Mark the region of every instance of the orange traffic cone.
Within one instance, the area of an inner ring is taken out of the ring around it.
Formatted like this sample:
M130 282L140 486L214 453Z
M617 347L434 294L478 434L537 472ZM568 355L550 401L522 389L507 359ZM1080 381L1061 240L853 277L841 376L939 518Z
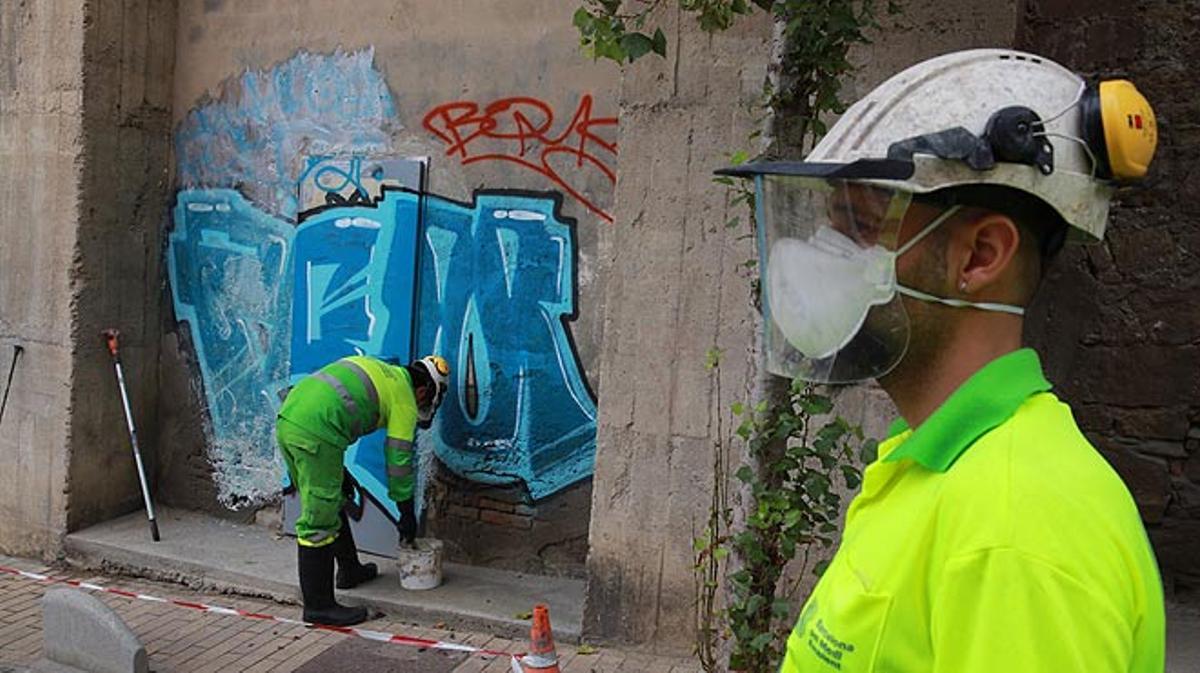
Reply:
M534 607L531 631L531 639L530 652L520 660L525 673L560 673L551 627L548 609L546 605L538 605Z

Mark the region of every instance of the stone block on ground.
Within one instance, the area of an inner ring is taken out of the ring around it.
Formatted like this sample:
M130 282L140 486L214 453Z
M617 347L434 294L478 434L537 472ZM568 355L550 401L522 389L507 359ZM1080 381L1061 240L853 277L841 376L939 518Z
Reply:
M95 673L148 673L149 667L146 651L136 636L116 613L93 596L75 589L57 588L47 591L43 599L44 658L51 662Z

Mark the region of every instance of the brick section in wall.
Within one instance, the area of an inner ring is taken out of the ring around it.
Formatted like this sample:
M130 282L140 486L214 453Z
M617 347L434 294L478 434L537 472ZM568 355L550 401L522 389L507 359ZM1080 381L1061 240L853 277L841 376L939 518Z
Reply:
M1052 58L1087 76L1131 78L1154 105L1159 119L1160 143L1148 181L1118 195L1105 244L1068 250L1052 269L1028 326L1030 340L1046 356L1048 372L1060 395L1072 405L1082 428L1123 477L1137 501L1157 553L1168 595L1180 601L1200 601L1200 376L1200 305L1195 301L1200 282L1200 204L1195 197L1200 185L1200 101L1191 93L1195 86L1194 64L1200 59L1200 4L1112 0L1090 3L1028 0L1019 28L1018 47Z
M532 501L523 485L504 487L489 486L459 478L438 464L427 519L428 533L446 543L450 560L529 573L584 578L587 553L587 539L590 516L591 480L578 483L539 501Z

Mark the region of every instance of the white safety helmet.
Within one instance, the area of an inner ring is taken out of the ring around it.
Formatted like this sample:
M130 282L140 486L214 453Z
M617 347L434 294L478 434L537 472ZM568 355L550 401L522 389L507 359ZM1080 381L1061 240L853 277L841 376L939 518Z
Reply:
M413 362L410 366L425 372L433 383L435 389L432 398L418 408L418 419L423 424L429 424L432 420L444 397L448 388L449 378L451 371L448 362L439 355L427 355Z
M989 186L1019 190L1049 207L1069 226L1074 239L1097 241L1103 238L1114 182L1144 177L1157 143L1155 115L1145 98L1128 81L1114 80L1090 84L1069 70L1042 57L1010 50L982 49L952 53L924 61L888 79L848 109L803 161L761 161L718 170L719 174L756 179L760 255L769 370L820 382L852 382L882 376L899 362L907 348L909 324L899 294L956 305L965 303L937 298L898 285L893 261L900 254L899 227L913 196L956 187ZM1019 307L971 305L976 308L1019 312Z

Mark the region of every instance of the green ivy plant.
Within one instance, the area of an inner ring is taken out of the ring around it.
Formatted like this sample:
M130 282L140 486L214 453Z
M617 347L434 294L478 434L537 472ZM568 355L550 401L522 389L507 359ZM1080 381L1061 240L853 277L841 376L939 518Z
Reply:
M584 0L584 4L576 11L573 21L580 33L581 45L587 55L595 59L605 58L620 63L630 63L651 52L666 56L667 40L661 29L657 28L651 33L646 25L650 15L670 0ZM694 14L703 30L713 32L728 29L737 17L752 13L755 6L765 11L771 8L772 0L676 0L683 11Z
M798 588L810 571L819 575L824 569L822 558L833 544L842 501L837 484L856 490L862 478L858 465L875 459L876 443L837 415L828 392L796 380L784 386L764 372L758 400L751 406L733 405L744 462L735 473L743 495L736 518L727 477L732 462L720 417L713 445L713 486L708 518L695 540L697 654L705 671L726 670L720 646L728 640L728 670L752 673L775 673L784 655ZM772 62L762 107L769 122L767 157L804 156L826 131L826 121L847 108L841 97L842 82L854 72L849 50L870 41L870 34L879 28L877 6L884 1L890 14L900 11L894 0L583 0L573 19L585 55L626 65L650 53L667 56L668 40L660 28L651 25L655 10L672 4L710 33L728 29L739 17L769 11L781 41ZM729 189L729 207L746 206L747 218L732 217L726 227L735 228L747 223L754 232L754 191L742 181L716 178ZM716 382L720 400L720 352L711 351L706 364ZM785 568L800 557L802 571L790 586L781 586ZM752 302L760 309L759 287L752 281ZM745 152L734 154L734 164L748 160ZM726 591L722 602L717 596L723 580Z
M752 506L747 510L743 526L732 534L727 542L744 563L728 576L732 596L724 613L734 640L729 669L762 673L777 670L783 656L799 589L806 570L821 575L827 562L823 559L814 563L813 552L829 550L834 543L842 500L837 487L838 481L848 490L857 489L862 479L858 464L873 461L877 443L864 437L861 428L831 414L834 408L833 400L808 383L793 380L784 405L773 405L763 400L750 409L735 403L733 411L742 419L736 434L745 443L748 454L766 469L754 469L750 463L739 468L734 476L749 488ZM780 586L785 568L799 556L802 572L789 586Z

